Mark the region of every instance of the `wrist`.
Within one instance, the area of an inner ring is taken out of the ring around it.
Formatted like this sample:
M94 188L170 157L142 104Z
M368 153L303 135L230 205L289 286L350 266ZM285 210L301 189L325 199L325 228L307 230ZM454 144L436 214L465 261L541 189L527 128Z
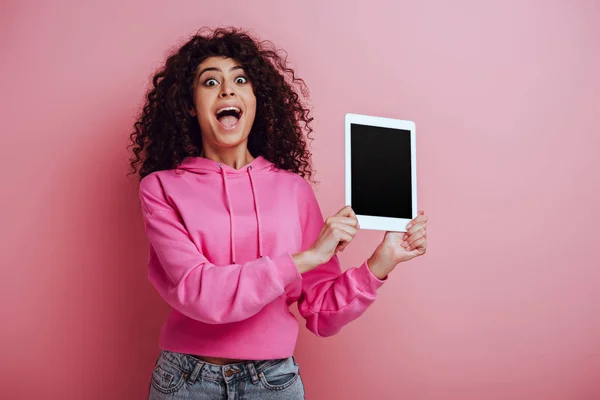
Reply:
M321 264L321 263L315 253L315 252L309 249L299 253L293 254L292 257L298 269L299 273L304 273L309 271L313 269L317 266Z
M385 255L384 250L379 246L372 255L367 261L367 265L371 272L374 276L381 280L385 279L390 272L394 269L397 264L391 257Z

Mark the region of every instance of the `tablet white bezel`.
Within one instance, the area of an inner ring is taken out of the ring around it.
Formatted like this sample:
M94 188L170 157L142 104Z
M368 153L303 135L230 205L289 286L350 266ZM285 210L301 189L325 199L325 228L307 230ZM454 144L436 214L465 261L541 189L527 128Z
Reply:
M352 206L351 189L351 126L352 123L371 126L399 129L410 131L411 153L411 175L412 209L412 219L398 218L370 216L357 214L361 229L406 232L406 226L411 220L417 216L417 198L416 165L416 148L415 135L416 127L413 121L395 119L348 113L345 117L345 204Z

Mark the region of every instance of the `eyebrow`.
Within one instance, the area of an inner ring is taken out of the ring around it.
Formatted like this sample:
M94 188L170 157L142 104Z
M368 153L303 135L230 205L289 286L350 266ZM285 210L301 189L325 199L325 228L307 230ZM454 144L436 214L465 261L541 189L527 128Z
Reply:
M203 69L202 69L198 75L197 80L198 81L202 75L203 74L208 71L214 71L221 72L223 71L219 68L215 67L208 67ZM238 70L239 69L243 70L243 67L241 66L235 66L231 68L230 67L230 71Z

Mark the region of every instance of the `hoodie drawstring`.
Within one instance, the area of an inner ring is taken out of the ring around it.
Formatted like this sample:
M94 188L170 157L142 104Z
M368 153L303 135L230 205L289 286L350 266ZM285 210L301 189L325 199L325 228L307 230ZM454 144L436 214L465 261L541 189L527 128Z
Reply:
M235 265L235 255L234 236L234 232L233 215L232 206L227 183L226 173L224 169L220 163L219 167L221 171L223 179L225 192L226 196L227 204L230 220L230 235L231 257L231 263Z
M257 223L258 241L258 246L259 258L263 257L262 246L261 230L260 221L260 213L258 203L256 188L253 179L251 171L253 166L249 166L247 169L250 180L252 192L254 200Z
M233 213L231 200L228 188L226 172L221 163L219 166L223 179L224 186L230 220L230 235L231 257L231 263L236 264L234 229ZM256 214L258 237L258 246L259 258L263 256L262 249L262 239L260 223L260 215L255 184L251 172L253 166L249 166L247 170L251 185L252 194L253 196Z

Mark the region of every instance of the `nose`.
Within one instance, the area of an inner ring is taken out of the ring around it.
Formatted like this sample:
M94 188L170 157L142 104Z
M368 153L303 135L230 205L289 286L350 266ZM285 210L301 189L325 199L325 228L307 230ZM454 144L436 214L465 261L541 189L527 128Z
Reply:
M235 95L236 94L232 91L227 91L223 90L220 95L220 96L224 98L229 96L234 97Z
M224 83L222 86L220 96L223 98L225 98L229 96L234 97L235 95L235 91L234 91L232 86L228 83Z

